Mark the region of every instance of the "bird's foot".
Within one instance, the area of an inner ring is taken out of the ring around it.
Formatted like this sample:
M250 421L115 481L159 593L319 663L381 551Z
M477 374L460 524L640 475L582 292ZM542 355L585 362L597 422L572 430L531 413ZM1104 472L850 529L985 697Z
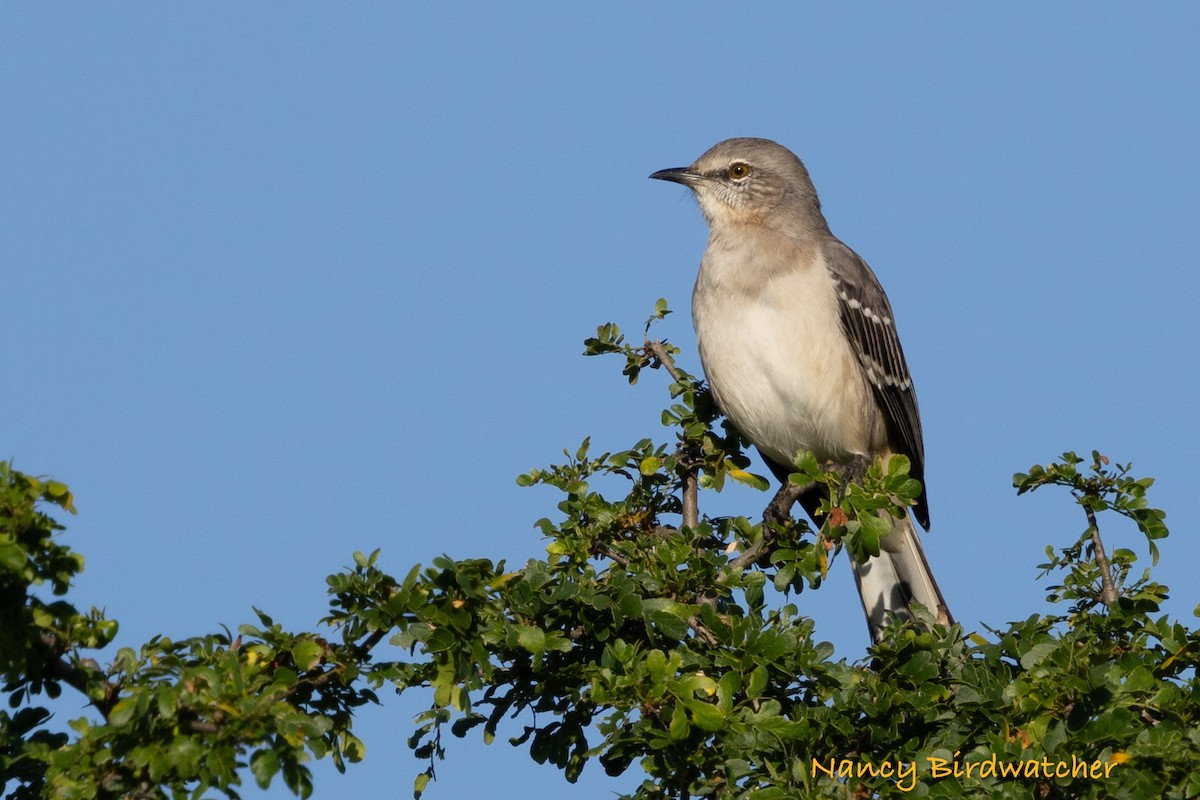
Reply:
M764 521L780 526L791 519L791 509L797 500L811 485L796 485L785 482L780 487L764 512Z
M832 465L842 473L842 479L838 485L835 506L840 506L845 495L846 490L852 482L861 485L864 477L871 464L871 459L861 454L856 454L848 462Z

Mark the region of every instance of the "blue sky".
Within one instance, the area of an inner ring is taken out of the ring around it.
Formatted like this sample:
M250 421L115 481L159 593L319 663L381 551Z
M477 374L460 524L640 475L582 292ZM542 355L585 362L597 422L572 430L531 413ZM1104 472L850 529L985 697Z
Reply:
M1152 496L1174 526L1158 575L1175 589L1167 611L1186 618L1200 599L1192 569L1200 550L1187 525L1198 440L1197 255L1200 250L1200 11L1194 4L1106 5L795 4L740 8L664 2L642 9L551 4L20 4L0 7L0 303L5 324L0 454L21 470L66 480L78 496L68 540L89 558L74 599L106 608L122 625L119 644L134 646L156 632L181 637L251 620L252 604L303 630L325 611L324 576L377 546L394 574L441 553L522 561L545 552L532 522L556 511L550 490L517 488L516 474L552 462L587 435L604 450L670 434L658 425L662 383L626 387L615 363L580 358L581 340L609 319L635 332L661 295L679 311L661 328L698 372L687 305L706 230L686 189L645 180L652 170L687 164L720 138L774 137L807 161L833 231L870 262L889 293L918 389L924 423L933 527L925 547L954 612L972 630L1045 610L1035 568L1047 543L1066 544L1084 525L1066 496L1014 497L1010 474L1069 450L1099 450L1159 479ZM631 787L590 765L576 790L499 737L493 746L455 740L428 798L602 796ZM369 757L343 777L319 765L317 797L407 797L417 765L404 747L410 717L425 701L391 698L359 723ZM842 656L861 657L867 636L844 562L828 586L799 600ZM745 489L703 499L709 514L757 514L767 498ZM1147 552L1137 532L1119 525L1104 529L1110 545Z

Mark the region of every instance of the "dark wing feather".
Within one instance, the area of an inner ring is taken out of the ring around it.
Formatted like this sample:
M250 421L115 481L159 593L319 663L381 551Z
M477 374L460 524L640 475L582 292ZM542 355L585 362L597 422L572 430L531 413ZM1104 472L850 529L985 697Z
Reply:
M835 282L843 328L871 385L884 418L891 448L907 456L911 463L910 474L924 485L924 457L922 432L918 407L911 377L896 330L890 304L876 277L867 264L852 250L836 239L832 239L825 245L824 256ZM926 529L930 528L927 497L923 490L914 510L917 521Z

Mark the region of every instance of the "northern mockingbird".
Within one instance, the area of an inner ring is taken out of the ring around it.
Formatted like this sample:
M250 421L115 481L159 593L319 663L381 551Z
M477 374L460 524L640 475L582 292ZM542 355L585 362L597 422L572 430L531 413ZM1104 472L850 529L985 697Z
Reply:
M785 484L798 450L811 450L819 459L849 465L898 452L910 458L912 477L923 481L923 441L916 398L887 297L868 264L830 232L805 165L789 149L766 139L740 138L719 142L688 167L661 170L649 176L690 187L711 230L693 293L692 312L704 372L721 410L762 454L773 473ZM911 620L913 602L923 605L942 622L951 622L949 613L907 513L881 542L881 555L852 565L872 638L877 638L890 613ZM927 499L923 490L913 512L924 529L930 527ZM799 501L812 517L822 497L812 491Z

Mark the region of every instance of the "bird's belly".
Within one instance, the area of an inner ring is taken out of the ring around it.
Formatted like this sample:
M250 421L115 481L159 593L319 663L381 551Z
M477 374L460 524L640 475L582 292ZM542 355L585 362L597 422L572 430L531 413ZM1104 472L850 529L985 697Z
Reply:
M741 303L729 298L695 319L703 369L721 409L746 437L772 460L789 465L799 449L812 450L819 458L843 461L854 455L869 454L875 406L859 366L842 332L834 303L829 306L832 312L824 315L817 308L808 313L791 308L778 308L760 301Z

